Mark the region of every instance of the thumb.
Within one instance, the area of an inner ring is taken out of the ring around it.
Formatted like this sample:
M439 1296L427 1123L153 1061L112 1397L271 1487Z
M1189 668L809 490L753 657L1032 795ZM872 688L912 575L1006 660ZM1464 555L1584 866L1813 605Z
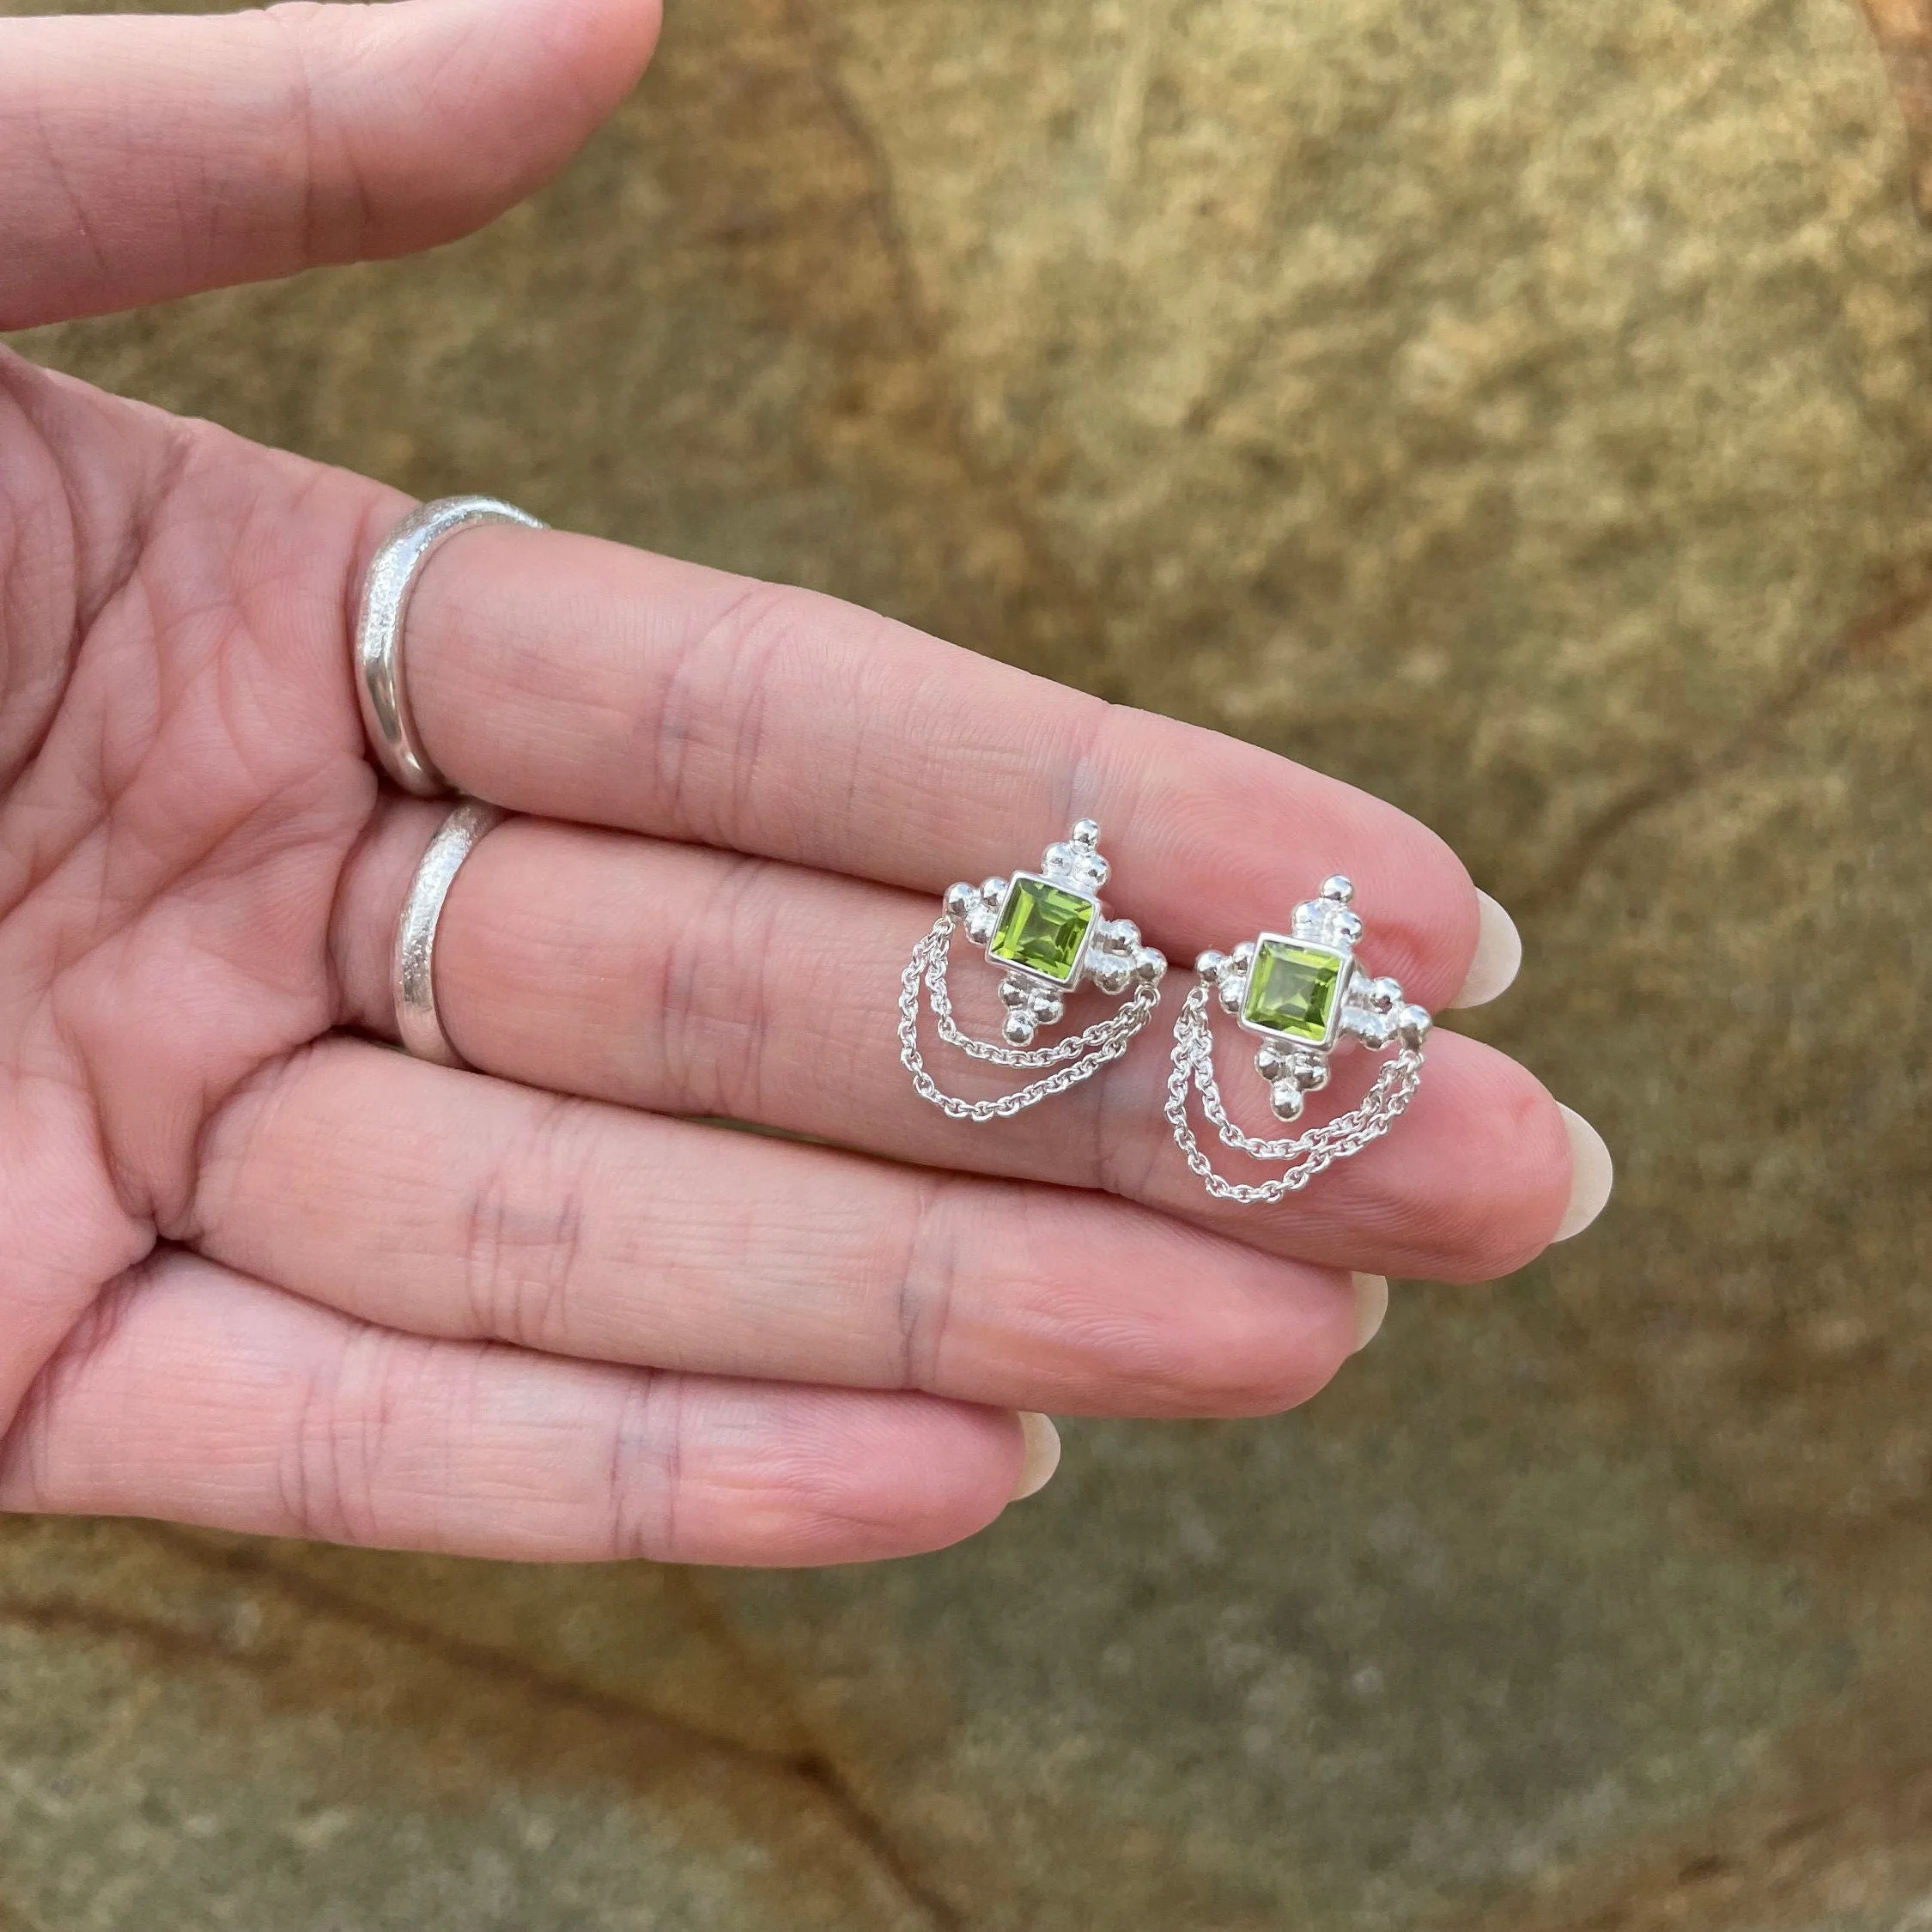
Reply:
M386 5L296 3L218 17L80 17L0 21L0 330L128 307L228 283L282 276L311 265L399 254L447 240L485 223L552 177L634 84L655 46L659 0L395 0Z

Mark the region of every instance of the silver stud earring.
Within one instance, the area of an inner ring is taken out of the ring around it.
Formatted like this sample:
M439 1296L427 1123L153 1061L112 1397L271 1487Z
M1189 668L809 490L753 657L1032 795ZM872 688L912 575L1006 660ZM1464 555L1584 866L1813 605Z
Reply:
M1007 1117L1084 1081L1121 1056L1152 1016L1167 963L1161 952L1144 945L1133 921L1109 919L1098 896L1110 870L1098 849L1100 829L1092 820L1081 820L1066 840L1047 848L1039 872L952 885L933 929L917 945L902 976L898 1030L902 1060L919 1093L954 1118L982 1121ZM952 934L961 928L1002 974L999 991L1005 1012L999 1042L965 1035L955 1020L947 978ZM1041 1074L1012 1091L980 1101L967 1101L941 1090L925 1066L918 1039L922 980L939 1040L974 1060ZM1084 981L1125 1003L1109 1017L1048 1045L1033 1046L1036 1031L1062 1021L1066 997Z
M1177 1018L1165 1109L1176 1141L1191 1168L1214 1197L1249 1204L1278 1202L1336 1161L1359 1152L1388 1131L1417 1091L1432 1018L1425 1008L1407 1002L1396 980L1369 977L1354 955L1364 922L1350 908L1354 886L1342 875L1327 879L1318 897L1296 907L1288 934L1264 933L1229 953L1206 952L1197 961L1198 979ZM1309 1095L1327 1085L1331 1054L1353 1042L1376 1051L1397 1048L1358 1107L1298 1136L1268 1139L1249 1135L1233 1123L1225 1111L1214 1068L1210 1006L1216 998L1245 1030L1261 1036L1255 1069L1268 1084L1272 1109L1284 1124L1300 1119ZM1223 1144L1261 1162L1287 1162L1286 1170L1265 1182L1236 1183L1218 1174L1200 1146L1187 1113L1190 1084Z

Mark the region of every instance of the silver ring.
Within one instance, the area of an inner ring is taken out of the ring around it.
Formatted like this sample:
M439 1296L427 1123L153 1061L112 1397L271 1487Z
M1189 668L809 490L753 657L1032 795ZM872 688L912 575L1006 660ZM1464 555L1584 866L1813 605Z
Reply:
M501 808L467 799L450 814L428 848L412 882L399 922L393 958L395 1012L401 1043L411 1057L459 1069L468 1065L451 1045L440 1018L434 985L434 951L438 928L445 902L459 869L483 838L507 817Z
M445 794L452 789L424 751L417 737L404 683L403 632L409 602L420 573L437 548L452 536L480 524L503 524L542 530L542 522L513 506L487 496L444 498L420 506L390 533L373 557L363 585L355 635L358 697L369 742L387 775L405 791L424 798Z

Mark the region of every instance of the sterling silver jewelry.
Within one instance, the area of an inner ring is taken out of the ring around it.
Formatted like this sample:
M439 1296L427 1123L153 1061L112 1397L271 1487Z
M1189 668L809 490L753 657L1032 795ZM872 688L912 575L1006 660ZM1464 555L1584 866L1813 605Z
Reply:
M457 1069L468 1065L451 1045L440 1018L434 985L434 953L438 927L445 902L459 869L483 838L507 816L498 806L467 799L450 814L428 848L414 877L399 922L393 957L393 989L398 1032L405 1051L414 1057Z
M1319 897L1296 907L1289 934L1265 933L1226 954L1207 951L1197 959L1198 983L1188 993L1177 1020L1164 1111L1188 1163L1214 1197L1249 1204L1278 1202L1336 1161L1358 1153L1388 1131L1417 1091L1432 1018L1424 1007L1406 1001L1400 985L1392 978L1370 978L1354 956L1364 923L1349 908L1354 889L1349 878L1337 874L1323 883ZM1331 1054L1354 1041L1376 1051L1397 1048L1364 1099L1350 1111L1293 1138L1263 1139L1249 1135L1229 1120L1214 1070L1210 1005L1216 996L1244 1030L1261 1036L1255 1067L1269 1084L1272 1110L1285 1123L1301 1118L1308 1096L1327 1084ZM1231 1182L1216 1171L1198 1143L1187 1112L1190 1084L1223 1144L1259 1161L1289 1163L1281 1175L1259 1184Z
M403 789L420 797L446 794L452 789L424 750L416 735L404 682L403 634L408 604L422 570L434 552L452 536L476 526L494 523L543 530L543 523L513 506L485 496L459 496L428 502L406 517L386 538L373 557L363 585L355 641L359 702L370 744L387 775Z
M1144 945L1133 921L1109 919L1098 896L1110 870L1097 849L1100 830L1095 821L1081 820L1066 840L1047 848L1040 872L951 885L939 919L916 947L902 976L899 1030L902 1060L919 1093L955 1119L982 1121L1007 1117L1086 1080L1123 1054L1155 1011L1167 962L1162 953ZM964 1035L955 1021L947 981L951 936L959 927L1003 974L999 993L1005 1010L1000 1043ZM940 1040L973 1059L1017 1070L1052 1070L1010 1092L973 1102L941 1091L925 1066L918 1040L922 978ZM1066 999L1085 979L1108 996L1132 995L1111 1016L1049 1045L1032 1047L1036 1031L1063 1019Z

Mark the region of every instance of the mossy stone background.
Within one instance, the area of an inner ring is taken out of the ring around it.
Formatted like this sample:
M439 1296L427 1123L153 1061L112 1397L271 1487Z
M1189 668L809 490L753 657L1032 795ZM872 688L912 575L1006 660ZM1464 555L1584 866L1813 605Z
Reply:
M1923 1932L1932 1924L1932 1445L1926 987L1932 963L1932 249L1913 204L1932 29L1914 1L1494 0L719 0L677 4L644 88L560 184L484 235L424 261L327 275L23 337L29 355L427 493L488 487L561 522L835 591L1091 687L1233 730L1382 791L1433 822L1522 920L1529 957L1517 990L1476 1022L1600 1123L1620 1157L1619 1194L1592 1233L1492 1291L1401 1288L1384 1338L1303 1414L1240 1426L1070 1426L1061 1478L966 1549L885 1569L792 1577L532 1571L241 1543L139 1525L0 1527L0 1923L14 1932L983 1929L983 1932L1640 1929Z

